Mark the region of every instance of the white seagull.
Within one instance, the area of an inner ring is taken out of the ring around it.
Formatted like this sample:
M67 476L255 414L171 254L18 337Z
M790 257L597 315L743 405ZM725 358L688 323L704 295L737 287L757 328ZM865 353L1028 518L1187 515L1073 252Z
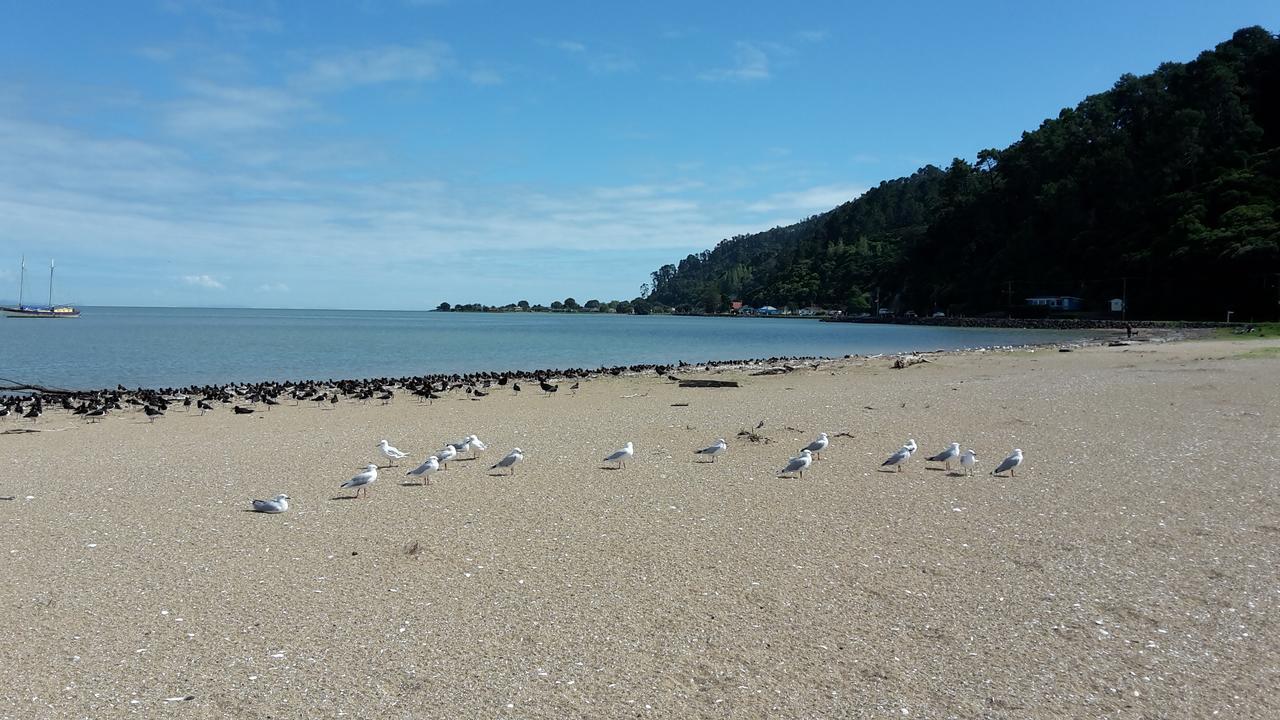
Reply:
M492 470L502 468L507 468L511 470L509 474L514 475L514 466L523 461L524 457L522 450L517 447L496 463L489 468Z
M814 460L820 460L820 453L828 447L829 443L828 434L822 431L819 436L803 449L810 451L814 456Z
M396 460L402 459L407 456L407 454L390 445L386 439L382 439L377 446L386 457L390 460L392 465L394 465Z
M969 475L973 467L977 462L977 456L974 450L969 449L961 456L960 463L966 475Z
M446 464L455 458L460 452L452 445L446 445L445 447L436 453L441 470L447 470Z
M430 484L429 475L439 470L440 466L437 456L433 455L427 458L423 463L416 468L407 472L405 476L419 476L423 478L423 484Z
M1023 452L1020 448L1016 448L992 471L992 475L997 475L1002 472L1008 471L1011 476L1015 476L1014 470L1023 463Z
M900 473L903 465L910 458L914 451L912 447L908 445L901 448L886 460L882 463L882 467L891 466L895 466Z
M603 459L603 462L613 462L617 463L619 469L625 468L625 462L633 456L634 452L633 443L628 441L624 447L615 451Z
M791 458L788 464L776 474L780 477L784 475L799 475L802 479L804 470L808 469L813 461L812 452L805 448L798 456Z
M711 445L702 449L694 451L697 454L709 457L713 463L717 455L721 454L727 450L727 442L722 438Z
M926 458L929 462L940 462L944 463L946 470L950 472L951 466L951 462L957 459L960 455L960 444L957 442L952 442L945 450L933 456Z
M289 496L285 494L280 494L270 500L260 500L256 499L252 501L253 511L261 513L282 513L288 511L288 504Z
M378 475L376 464L371 463L366 466L364 471L356 475L341 485L342 488L354 488L356 492L355 498L359 498L362 489L367 497L368 486L372 484L376 480Z
M482 452L488 449L487 446L475 435L473 434L468 436L467 440L467 444L474 457L478 457Z

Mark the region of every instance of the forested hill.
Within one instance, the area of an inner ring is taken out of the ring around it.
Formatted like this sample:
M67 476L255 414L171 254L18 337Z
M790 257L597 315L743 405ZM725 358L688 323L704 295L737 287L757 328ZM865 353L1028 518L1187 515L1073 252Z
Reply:
M1275 319L1280 305L1280 40L1261 27L1251 27L1188 63L1166 63L1147 76L1123 75L1110 90L1089 97L1006 148L981 150L973 163L957 158L945 171L929 165L909 177L885 182L857 199L795 225L725 240L712 249L652 273L650 301L712 313L739 299L750 305L816 305L862 312L878 305L904 311L976 314L1002 310L1039 294L1080 296L1095 311L1127 289L1131 317L1221 319L1231 309L1238 319Z

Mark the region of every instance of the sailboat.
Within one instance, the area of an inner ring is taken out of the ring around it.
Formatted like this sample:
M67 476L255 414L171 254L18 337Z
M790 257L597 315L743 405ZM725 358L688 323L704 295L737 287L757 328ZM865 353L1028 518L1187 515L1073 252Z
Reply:
M0 308L7 317L24 318L79 318L80 310L72 305L54 305L52 301L53 297L53 284L54 260L50 260L49 299L49 304L45 306L31 306L23 304L23 296L25 288L25 256L23 256L21 264L19 301L16 306Z

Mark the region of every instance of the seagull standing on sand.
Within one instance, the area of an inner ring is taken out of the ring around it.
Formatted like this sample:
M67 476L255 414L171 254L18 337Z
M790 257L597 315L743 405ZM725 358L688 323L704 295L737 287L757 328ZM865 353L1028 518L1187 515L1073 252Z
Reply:
M405 476L418 476L423 478L423 485L430 484L429 475L439 470L440 466L437 456L433 455L427 458L423 463L416 468L407 472Z
M390 445L386 439L382 439L377 446L386 457L391 461L391 465L394 466L396 460L402 459L407 456L407 454Z
M633 456L634 450L632 442L628 441L624 447L612 453L603 459L603 462L616 462L619 469L625 468L625 462Z
M722 438L711 445L702 449L694 451L695 453L703 456L710 457L713 463L717 455L721 454L727 450L727 442Z
M780 477L784 475L797 475L802 478L804 470L809 468L813 460L811 451L805 448L798 456L791 458L788 464L776 474Z
M342 484L340 487L345 488L354 488L356 493L355 497L359 499L362 489L367 497L368 486L372 484L376 480L378 475L376 464L371 463L365 466L365 471L358 474Z
M829 443L828 434L822 431L819 436L803 449L810 451L813 455L815 460L820 460L820 453L828 447Z
M459 453L457 449L452 445L447 445L436 453L441 470L447 470L447 463L455 458Z
M285 494L280 494L269 500L260 500L256 499L252 501L253 511L261 513L269 513L274 514L286 512L289 506L288 504L289 496Z
M473 434L460 441L449 444L458 451L459 454L464 453L471 453L473 457L478 457L481 452L487 449L487 446L479 440L477 436Z
M517 447L491 467L490 470L505 468L511 469L509 474L514 475L514 466L523 461L524 457L523 452Z
M903 464L910 458L914 450L908 445L901 448L886 460L882 463L882 467L891 466L896 467L898 472L901 472Z
M969 449L961 456L960 463L966 476L970 474L973 467L977 462L977 456L974 450Z
M1007 471L1011 477L1016 475L1013 471L1023 463L1023 451L1019 448L1015 448L992 472L993 476Z
M926 458L929 462L943 462L947 471L951 471L951 462L957 459L960 455L960 444L957 442L952 442L945 450L933 456Z

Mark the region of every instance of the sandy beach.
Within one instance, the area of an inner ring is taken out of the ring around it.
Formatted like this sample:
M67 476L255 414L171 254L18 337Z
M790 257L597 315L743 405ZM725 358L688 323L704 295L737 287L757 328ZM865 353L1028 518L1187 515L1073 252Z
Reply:
M5 580L0 586L0 717L379 718L863 717L990 718L1279 717L1280 534L1276 443L1280 438L1280 341L1203 341L1078 349L948 354L900 371L887 358L842 360L777 376L754 377L728 368L704 376L741 381L738 389L682 389L654 374L593 379L550 397L498 388L486 399L292 406L235 417L226 406L204 417L174 409L154 424L136 411L89 425L61 411L0 424L48 431L0 436L0 554ZM401 484L416 460L472 432L490 445L482 460L456 462L427 486ZM382 437L411 454L356 501L337 486L377 456ZM923 460L954 440L980 453L979 474L955 477ZM821 430L832 434L832 445L801 479L778 479L774 472ZM293 507L282 516L250 513L250 499L290 494ZM899 474L878 466L909 437L921 450ZM1015 479L986 474L1015 446L1028 457ZM528 457L510 478L487 468L515 445ZM605 469L599 460L629 440L637 452L625 470ZM714 463L697 463L692 451L723 436L731 447ZM766 444L736 437L762 420Z

